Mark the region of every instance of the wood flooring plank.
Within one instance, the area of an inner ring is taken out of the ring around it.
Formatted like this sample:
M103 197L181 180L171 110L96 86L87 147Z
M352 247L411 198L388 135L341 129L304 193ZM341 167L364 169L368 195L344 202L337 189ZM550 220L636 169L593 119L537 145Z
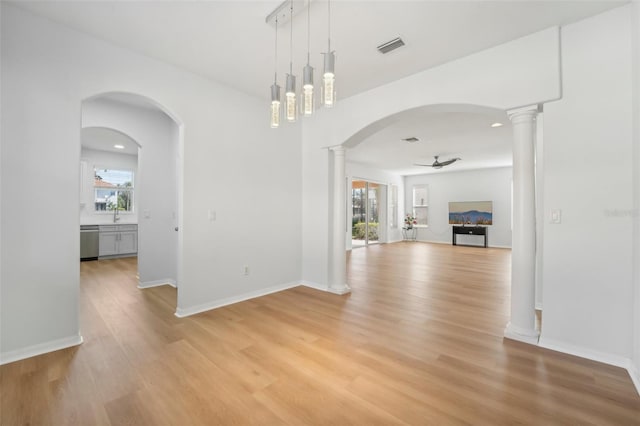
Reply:
M353 293L340 296L302 286L184 318L175 317L177 290L170 285L138 290L136 258L81 263L80 311L83 345L0 366L0 425L276 425L457 425L512 425L640 425L640 400L626 370L502 338L509 315L510 281L510 250L404 242L356 249L348 253L347 273Z

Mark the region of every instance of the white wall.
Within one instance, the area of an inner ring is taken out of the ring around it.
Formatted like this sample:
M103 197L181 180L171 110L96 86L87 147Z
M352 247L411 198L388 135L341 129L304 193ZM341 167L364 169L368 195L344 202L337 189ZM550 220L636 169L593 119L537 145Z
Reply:
M150 104L146 107L132 105L99 97L82 102L82 127L98 126L116 129L134 139L139 145L139 171L136 178L136 214L138 226L138 270L141 287L165 283L175 284L177 280L177 263L178 243L175 230L177 210L176 163L178 156L178 145L177 124L164 113ZM139 99L143 106L145 101Z
M505 110L525 105L535 104L560 97L559 75L560 71L558 29L552 28L469 56L368 91L341 101L331 110L322 110L305 122L303 137L303 279L320 287L328 286L329 209L317 209L318 202L330 204L330 172L328 151L322 147L355 143L354 138L364 139L369 129L384 125L385 120L397 113L424 106L448 104L485 106Z
M435 242L451 244L452 238L452 225L448 223L449 202L470 201L493 201L493 225L488 226L488 243L490 247L511 247L511 189L512 167L466 171L449 171L405 177L405 210L410 213L412 209L412 190L414 185L428 184L428 227L418 227L417 239L421 241ZM457 240L458 244L482 245L483 241L482 237L458 235Z
M303 226L303 278L319 285L328 285L328 242L330 209L313 209L314 200L328 201L331 169L325 147L347 143L397 113L424 105L455 104L482 105L507 110L526 105L545 103L544 130L544 206L546 218L551 208L563 209L563 223L559 225L544 224L543 255L544 314L541 344L619 365L631 363L634 328L632 272L632 169L632 147L639 142L632 139L632 109L631 18L638 18L637 4L630 4L562 29L562 51L557 34L549 30L440 66L344 100L331 111L323 111L305 123L303 154L303 223L327 224L323 227Z
M82 148L81 153L81 161L86 162L86 169L82 185L83 191L80 195L80 224L113 224L113 212L96 212L94 202L95 198L94 179L94 171L96 167L129 170L133 171L134 175L134 208L132 213L122 212L118 213L120 217L119 223L137 223L138 217L137 213L139 200L137 187L138 169L138 155L122 154L90 149Z
M80 342L78 310L79 264L79 180L81 101L97 94L117 91L141 94L163 105L184 127L183 161L184 165L182 230L183 250L183 279L178 288L179 312L186 313L292 285L300 279L301 178L300 125L284 126L276 132L268 128L268 115L264 99L257 99L177 68L87 36L2 2L1 65L1 156L2 208L0 342L2 363ZM56 205L46 221L41 221L42 206ZM211 223L206 212L211 208L217 211L217 220ZM43 169L48 172L46 186L41 185ZM244 263L250 266L250 275L243 276Z
M541 345L620 365L626 365L632 354L633 337L632 234L632 81L631 54L631 24L630 6L616 9L563 28L563 99L545 105L544 128L544 194L545 216L548 220L551 209L562 209L561 224L544 224L544 285Z
M634 184L634 212L633 216L634 224L634 232L633 236L634 248L634 271L635 297L634 312L635 316L633 333L635 342L634 347L633 366L632 370L636 386L640 393L640 78L638 77L640 74L640 2L634 2L632 10L633 27L634 31L633 36L633 42L634 60L632 69L633 83L633 91L634 95L633 104L633 126L634 154L633 158L634 170L633 180Z

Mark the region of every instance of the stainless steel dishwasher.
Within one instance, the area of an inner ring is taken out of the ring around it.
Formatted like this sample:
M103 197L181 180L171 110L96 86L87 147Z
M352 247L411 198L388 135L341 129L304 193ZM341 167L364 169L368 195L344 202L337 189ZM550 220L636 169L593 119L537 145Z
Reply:
M93 260L97 260L99 255L99 229L98 225L81 225L80 230L80 261Z

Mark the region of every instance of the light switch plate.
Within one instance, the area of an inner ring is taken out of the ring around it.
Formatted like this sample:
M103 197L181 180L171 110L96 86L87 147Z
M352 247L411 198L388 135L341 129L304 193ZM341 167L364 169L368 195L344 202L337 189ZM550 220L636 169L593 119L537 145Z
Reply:
M551 209L550 219L550 223L553 224L560 224L561 222L561 210L559 209Z

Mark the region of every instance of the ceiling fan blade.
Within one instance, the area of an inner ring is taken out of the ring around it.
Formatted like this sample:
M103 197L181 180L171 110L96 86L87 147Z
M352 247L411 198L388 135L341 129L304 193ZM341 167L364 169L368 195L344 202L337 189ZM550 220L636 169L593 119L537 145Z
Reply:
M429 164L421 164L415 163L412 165L417 166L422 166L429 167L433 167L433 165Z
M441 162L439 163L443 166L446 166L452 164L457 161L461 159L459 158L454 158L449 160Z

